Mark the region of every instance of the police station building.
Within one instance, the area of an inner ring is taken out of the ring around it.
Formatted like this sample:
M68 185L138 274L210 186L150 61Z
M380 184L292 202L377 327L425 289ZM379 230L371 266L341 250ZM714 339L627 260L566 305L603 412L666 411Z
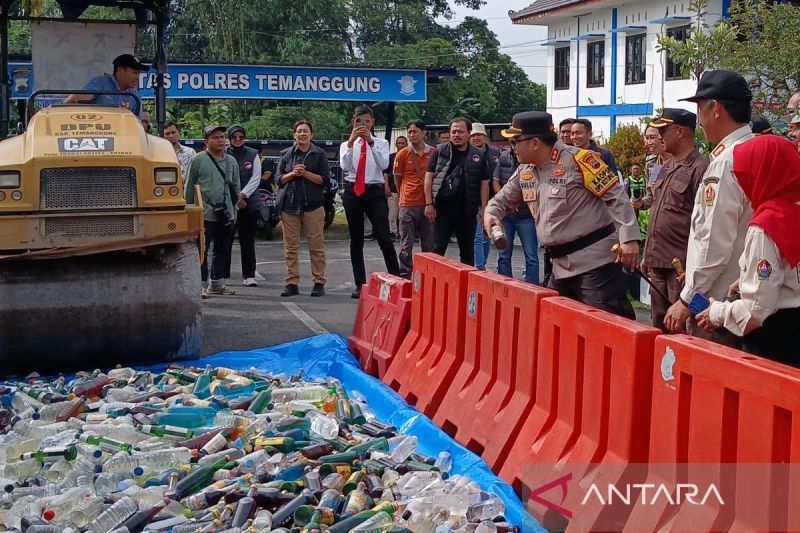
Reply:
M695 111L693 104L677 100L695 93L696 81L690 79L689 72L675 64L665 52L658 52L657 36L662 34L684 40L697 22L695 13L689 11L689 0L654 2L630 0L622 4L616 0L537 0L528 7L508 14L515 24L539 25L548 27L548 39L540 45L547 47L547 111L552 114L556 123L567 117L587 118L593 122L595 136L606 140L619 125L639 122L640 117L653 116L655 108L674 107ZM728 9L731 0L710 0L704 22L713 25Z

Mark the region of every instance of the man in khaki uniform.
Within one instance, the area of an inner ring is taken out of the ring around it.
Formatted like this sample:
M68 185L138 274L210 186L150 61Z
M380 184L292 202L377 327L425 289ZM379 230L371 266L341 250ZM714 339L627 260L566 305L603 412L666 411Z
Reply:
M688 243L685 285L678 300L668 310L664 323L667 329L674 332L684 332L691 316L688 306L697 293L716 300L724 300L731 285L739 278L738 260L743 251L745 234L752 215L750 204L732 171L734 147L754 137L749 126L752 96L746 80L737 73L719 70L706 72L699 81L696 95L686 99L697 103L699 121L709 141L716 145L709 164L695 198ZM689 334L708 337L708 333L691 320L688 325ZM721 342L728 341L715 332L714 340Z
M660 116L648 126L659 130L666 150L673 155L666 163L656 179L652 183L649 194L651 201L650 216L644 256L641 268L658 290L651 289L651 315L654 326L667 332L664 326L664 318L672 302L678 300L682 287L672 261L677 258L683 266L686 262L686 253L695 196L709 163L707 158L701 154L695 144L694 139L697 118L695 114L683 109L665 108ZM668 296L668 301L661 294Z
M595 152L565 145L557 138L550 114L536 111L515 114L510 128L502 132L508 138L521 164L507 183L489 203L485 211L484 224L490 235L492 226L500 225L503 217L516 211L521 202L525 202L535 218L538 237L553 258L553 273L548 285L559 293L600 309L633 319L635 315L627 296L620 262L634 270L637 266L640 235L634 211L618 178ZM610 250L618 240L622 242L620 256Z

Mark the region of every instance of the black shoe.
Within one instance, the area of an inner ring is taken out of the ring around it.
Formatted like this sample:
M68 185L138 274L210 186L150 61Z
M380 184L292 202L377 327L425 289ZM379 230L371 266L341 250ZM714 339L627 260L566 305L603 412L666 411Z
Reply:
M289 297L299 295L299 289L298 285L292 284L287 284L285 288L281 293L281 297Z
M311 292L310 291L310 296L313 297L321 297L325 295L325 292L324 285L320 283L315 283Z
M373 232L366 234L364 237L365 240L370 240L368 241L375 240L375 236Z
M354 290L351 294L351 298L354 299L360 299L361 292L361 288L360 286Z
M392 242L396 242L399 240L398 235L394 233L390 233L390 240L391 238Z

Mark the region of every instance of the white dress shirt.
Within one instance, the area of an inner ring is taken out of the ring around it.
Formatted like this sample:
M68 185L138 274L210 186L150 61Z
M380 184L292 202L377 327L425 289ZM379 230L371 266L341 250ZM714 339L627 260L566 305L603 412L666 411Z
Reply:
M365 178L365 184L384 184L385 180L383 172L389 166L390 146L389 142L383 139L372 136L373 146L367 145L367 158ZM359 161L363 139L359 137L355 140L352 148L349 148L347 142L343 142L340 147L340 165L345 174L345 180L349 182L355 182L355 179Z

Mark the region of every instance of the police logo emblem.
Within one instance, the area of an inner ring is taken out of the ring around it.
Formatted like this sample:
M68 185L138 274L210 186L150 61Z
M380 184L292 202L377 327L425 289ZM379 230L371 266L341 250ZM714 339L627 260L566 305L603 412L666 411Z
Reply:
M557 167L553 170L552 174L557 177L564 176L565 172L565 169L562 167Z
M704 200L704 204L708 207L714 206L716 192L712 185L708 185L705 189L703 195Z
M556 196L559 194L560 190L560 188L556 187L552 187L550 192L551 196Z
M535 189L523 189L522 194L523 192L523 201L526 202L531 202L535 201L536 197L536 193Z
M400 93L407 96L415 94L416 90L414 88L418 81L411 75L406 75L397 80L401 87L400 89Z
M590 152L582 157L581 161L589 166L596 171L602 169L602 161L598 159L594 153Z
M529 181L533 179L533 172L528 169L521 171L520 176L521 180L525 181Z

